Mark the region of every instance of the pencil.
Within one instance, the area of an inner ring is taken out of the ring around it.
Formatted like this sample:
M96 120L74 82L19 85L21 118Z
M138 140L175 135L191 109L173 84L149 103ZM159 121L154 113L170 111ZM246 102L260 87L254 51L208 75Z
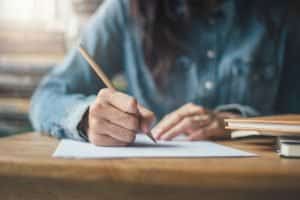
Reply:
M99 65L91 58L85 49L81 46L79 46L79 50L84 59L85 59L94 71L100 80L102 80L106 87L113 90L117 90L116 89L113 85L110 80ZM155 144L156 142L156 141L151 132L147 132L146 134ZM141 116L140 112L139 115L140 116Z

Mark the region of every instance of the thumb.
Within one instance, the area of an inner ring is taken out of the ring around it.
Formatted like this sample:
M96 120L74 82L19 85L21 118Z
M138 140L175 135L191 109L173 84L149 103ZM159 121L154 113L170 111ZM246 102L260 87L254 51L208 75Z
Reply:
M156 120L155 114L151 111L140 105L138 105L138 109L141 115L141 130L144 132L149 132L151 128L151 127L154 123Z

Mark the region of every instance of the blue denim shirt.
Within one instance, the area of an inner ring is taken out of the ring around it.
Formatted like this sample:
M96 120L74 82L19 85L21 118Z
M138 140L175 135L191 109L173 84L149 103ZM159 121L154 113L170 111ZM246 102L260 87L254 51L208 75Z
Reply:
M212 15L205 18L195 18L193 22L193 28L186 33L186 46L193 50L189 54L178 56L175 64L168 75L167 90L161 93L144 61L139 31L130 17L129 12L129 0L106 0L87 25L83 34L82 39L89 54L103 67L107 74L111 77L122 72L128 80L128 93L137 98L140 103L154 111L159 118L188 102L192 102L210 109L230 111L237 111L246 116L280 113L300 113L300 68L299 55L300 40L297 28L298 23L296 17L285 18L287 7L283 0L279 5L275 4L270 10L269 20L264 20L259 17L259 12L266 12L257 4L245 1L227 0ZM88 107L94 100L98 92L104 85L95 75L75 47L65 59L63 63L55 68L42 82L33 96L30 115L34 128L38 131L45 132L58 137L65 137L82 140L78 131L78 125Z

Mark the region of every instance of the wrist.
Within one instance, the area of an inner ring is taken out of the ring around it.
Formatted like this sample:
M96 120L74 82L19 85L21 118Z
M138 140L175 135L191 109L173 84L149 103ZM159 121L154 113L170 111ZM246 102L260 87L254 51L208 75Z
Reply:
M88 130L89 118L88 120L89 112L89 107L86 112L84 114L80 122L79 123L77 128L80 136L87 141L89 141L88 134Z

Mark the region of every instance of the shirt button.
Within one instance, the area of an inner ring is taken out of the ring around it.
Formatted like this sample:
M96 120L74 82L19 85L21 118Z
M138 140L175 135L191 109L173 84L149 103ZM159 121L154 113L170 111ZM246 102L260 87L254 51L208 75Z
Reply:
M216 56L216 52L212 50L208 50L207 53L207 57L211 59L214 59Z
M206 81L204 85L204 87L208 90L212 90L214 87L214 83L211 81Z

